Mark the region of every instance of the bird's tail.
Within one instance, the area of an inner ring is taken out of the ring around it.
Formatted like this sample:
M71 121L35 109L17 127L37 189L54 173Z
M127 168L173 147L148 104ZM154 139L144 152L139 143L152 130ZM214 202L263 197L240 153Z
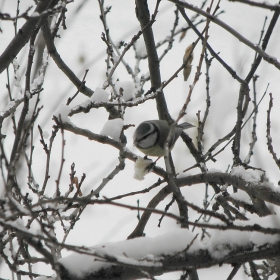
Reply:
M180 124L177 126L183 129L184 130L192 127L196 127L195 126L187 122L185 122Z

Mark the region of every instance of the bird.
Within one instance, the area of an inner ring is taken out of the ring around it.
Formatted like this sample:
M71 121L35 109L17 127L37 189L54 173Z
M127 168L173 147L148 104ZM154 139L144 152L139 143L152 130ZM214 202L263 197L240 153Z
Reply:
M164 150L164 146L169 134L171 126L169 125L167 121L163 120L148 120L139 124L134 133L133 137L134 145L142 152L147 156L151 156L160 157L164 156L165 152ZM175 127L174 133L170 142L170 150L173 148L176 141L181 134L183 130L190 128L195 126L187 122L183 122L185 123L180 124Z

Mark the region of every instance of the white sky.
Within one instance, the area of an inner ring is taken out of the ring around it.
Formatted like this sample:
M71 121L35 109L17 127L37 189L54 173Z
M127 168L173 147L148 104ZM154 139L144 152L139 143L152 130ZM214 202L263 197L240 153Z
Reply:
M81 0L68 5L67 30L60 31L61 39L57 39L58 50L64 60L77 76L83 77L85 69L90 68L86 80L86 85L92 89L102 88L105 78L105 44L100 38L103 31L99 15L98 1L89 1L76 17L72 16ZM63 192L67 191L71 163L75 162L78 177L85 173L87 177L83 186L83 193L86 194L97 188L102 181L118 164L118 152L111 147L91 142L84 138L65 132L66 138L65 156L66 160L61 186ZM74 234L70 234L67 243L72 244L90 246L106 242L124 241L137 224L135 212L111 206L100 205L95 207L88 207L75 227ZM230 131L236 119L235 110L239 87L238 82L232 80L230 75L214 59L211 69L211 98L212 105L208 122L205 131L205 149L209 148L217 138L223 136ZM76 90L51 59L42 96L43 111L38 120L44 131L51 134L52 124L52 115L58 110L61 103L65 104L68 98L74 95ZM220 18L254 43L258 42L265 15L270 22L272 12L222 0L219 9L227 11ZM211 22L209 43L240 76L244 78L250 68L254 53L251 50ZM105 6L114 6L108 16L111 37L116 43L122 40L129 42L131 38L140 28L134 13L134 1L115 0L105 1ZM101 196L112 197L119 194L143 189L150 186L157 180L157 176L150 174L146 176L144 182L133 179L134 165L127 160L125 170L119 174L102 191ZM267 170L269 177L276 186L279 174L267 152L265 134L266 112L268 105L268 94L260 106L259 123L257 129L259 140L251 163ZM189 83L193 79L199 56L200 45L195 52L192 72L188 82L184 83L181 74L164 90L171 114L176 118L187 94ZM258 83L258 100L268 85L274 97L273 120L280 120L279 106L280 102L279 91L279 71L273 66L263 62L256 73L260 76ZM189 31L186 37L179 45L176 40L174 48L161 64L162 80L167 80L181 65L185 48L197 38ZM93 110L90 113L72 117L71 121L77 125L91 130L96 133L100 133L109 116L104 109ZM172 27L172 21L166 20L174 17L174 5L166 1L162 1L158 18L153 27L156 41L164 39ZM184 121L196 124L196 113L205 109L205 87L204 70L196 87ZM127 109L123 124L138 124L144 120L158 118L154 101L149 101L145 105ZM145 233L152 238L178 227L175 221L165 218L160 229L157 226L159 215L153 215L148 224ZM175 163L179 171L192 166L194 162L186 148L179 139L173 151ZM55 181L60 163L61 144L59 136L53 148L53 156L50 183L47 192L52 195L55 188ZM39 184L43 183L44 162L45 154L38 141L38 132L35 133L36 144L34 161L38 163L35 170L36 178ZM191 201L201 205L205 188L201 185L183 188L183 194ZM219 157L216 163L209 163L208 168L216 168L224 171L232 161L230 145ZM14 35L11 23L1 21L1 27L4 32L0 34L0 54ZM278 23L267 49L268 54L280 58L279 37L280 27ZM123 203L135 205L140 198L140 206L145 207L158 190L154 190L147 194L123 199ZM243 159L246 157L250 140L251 125L244 128L243 140L247 143L241 153ZM215 280L219 272L220 279L225 279L229 273L228 267L209 269ZM119 67L114 77L127 84L130 79L123 67ZM5 2L3 10L14 15L17 0L10 0ZM128 148L137 154L141 154L133 147L132 136L134 129L130 128L125 132L128 139ZM272 123L274 143L279 143L279 121ZM0 74L0 88L6 95L6 72ZM71 103L71 107L89 101L87 97L80 95ZM199 270L200 280L210 279L208 270ZM179 277L179 273L162 276L156 279L175 279ZM134 53L130 52L124 59L133 64ZM20 63L25 64L26 54L22 52L18 57ZM21 1L21 12L33 1ZM6 102L2 93L0 101L0 110L4 109ZM10 272L1 269L0 277L9 278ZM158 206L161 210L170 201L170 197ZM190 210L190 218L195 221L197 214ZM142 74L147 72L146 65L140 64ZM196 130L188 131L195 142ZM187 174L196 174L199 170L192 170ZM181 18L178 26L185 26ZM18 27L22 25L25 20L19 20ZM176 212L176 206L172 206L170 210ZM62 231L58 231L58 238L62 237ZM157 163L163 167L163 159ZM244 279L240 272L238 279ZM197 5L197 1L187 1Z

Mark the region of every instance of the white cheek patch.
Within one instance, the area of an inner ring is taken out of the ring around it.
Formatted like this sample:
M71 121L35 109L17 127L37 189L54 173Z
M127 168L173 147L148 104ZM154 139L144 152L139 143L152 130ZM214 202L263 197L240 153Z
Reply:
M146 149L151 147L154 146L157 140L157 133L155 132L152 133L147 136L149 137L144 138L138 142L138 145L137 145L139 148Z

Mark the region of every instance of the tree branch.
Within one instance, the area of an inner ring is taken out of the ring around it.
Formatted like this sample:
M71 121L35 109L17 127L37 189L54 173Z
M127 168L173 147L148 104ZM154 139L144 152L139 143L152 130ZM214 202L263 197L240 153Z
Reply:
M27 21L18 32L16 35L7 47L0 57L0 73L2 73L9 65L12 61L18 54L22 48L23 48L30 38L36 25L41 25L43 21L48 15L49 14L45 14L41 17L30 17ZM53 8L56 2L57 1L49 0L41 0L38 4L34 12L41 13L46 10L49 9Z
M254 50L260 55L261 55L264 60L273 65L278 69L280 69L280 64L275 57L273 57L269 55L259 47L250 41L239 33L234 29L222 21L208 13L202 10L195 6L179 0L168 0L180 6L198 13L205 17L209 18L212 21L226 30L240 41L249 47Z
M156 48L152 27L148 25L150 21L150 15L148 7L147 0L136 0L136 15L140 23L142 30L148 56L148 62L151 80L151 86L154 90L158 89L161 85L161 76L160 71L159 60ZM168 110L165 98L163 92L159 92L156 97L158 116L159 114L159 119L170 121L171 119ZM155 12L152 17L152 22L155 22L155 17L157 13L157 9L160 1L158 0L156 5Z

